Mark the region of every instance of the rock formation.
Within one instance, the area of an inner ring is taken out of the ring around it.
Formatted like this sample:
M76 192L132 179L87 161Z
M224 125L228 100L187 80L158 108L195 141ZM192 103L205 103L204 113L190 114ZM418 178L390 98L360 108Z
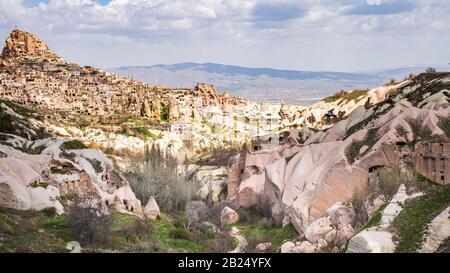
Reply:
M202 97L203 105L204 106L209 106L211 105L215 106L219 105L220 101L220 99L215 89L214 85L210 84L202 83L197 83L194 90L200 94L198 95Z
M151 117L155 120L159 121L161 117L161 103L158 97L159 96L155 96L151 101Z
M402 144L425 140L417 134L417 126L429 128L429 136L448 140L439 122L450 114L450 104L438 98L443 98L443 92L450 87L447 83L450 79L448 72L438 75L424 86L433 90L434 95L412 95L412 89L421 92L425 75L420 75L416 79L403 82L395 86L377 88L369 91L355 102L340 105L339 111L346 111L347 117L331 126L326 132L320 131L309 136L304 143L299 143L300 138L293 132L277 147L272 151L243 152L239 161L235 160L229 167L229 188L234 187L229 192L228 200L233 201L242 207L257 206L270 209L269 215L274 218L282 218L284 225L289 223L293 225L301 237L305 236L309 243L319 250L324 241L338 239L340 246L354 234L354 224L350 220L355 216L351 212L351 208L342 208L337 212L332 210L334 205L347 203L356 192L367 190L369 175L374 169L386 166L399 168L405 164L405 154ZM389 222L398 215L399 209L397 203L405 200L404 192L401 188L398 194L383 212L382 222ZM336 108L337 104L321 102L325 107L311 107L302 115L305 117L332 106ZM357 106L370 98L373 105L367 109L363 105ZM384 242L380 248L390 245ZM339 238L333 238L335 233L339 234ZM411 158L412 152L408 152Z
M236 223L239 221L239 215L232 209L228 207L224 207L221 212L221 216L220 217L222 225L228 225Z
M8 63L21 62L26 62L45 61L50 63L61 64L66 62L50 49L48 47L43 41L32 34L16 29L14 29L6 40L5 45L1 57L4 61Z
M427 233L426 237L419 251L421 253L432 253L436 251L442 244L446 240L450 237L450 207L448 207L438 215L438 216L434 218L428 226Z
M160 210L158 205L156 201L153 196L151 196L148 201L146 206L144 208L144 214L148 219L153 220L157 219L158 218L160 214Z
M52 206L59 215L65 211L58 199L69 194L74 194L105 206L113 206L121 212L142 215L142 208L140 202L135 196L126 179L122 176L112 175L113 165L111 160L98 150L88 149L70 139L42 138L31 139L31 136L38 136L45 133L39 131L48 126L44 121L31 118L25 118L4 104L0 104L0 112L4 119L8 117L21 128L19 132L27 132L26 138L15 134L16 131L12 131L8 134L1 132L0 152L6 156L0 158L0 205L21 210L41 210Z
M179 117L179 113L175 98L172 97L169 102L168 107L168 119L169 123L175 123L177 122Z

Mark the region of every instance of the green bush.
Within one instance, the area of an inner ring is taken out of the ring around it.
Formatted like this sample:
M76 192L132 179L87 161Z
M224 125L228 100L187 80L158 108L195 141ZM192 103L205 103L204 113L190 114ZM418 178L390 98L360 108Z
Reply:
M191 234L183 228L177 227L173 228L175 229L170 230L168 236L172 239L179 239L190 240L191 238Z
M450 116L446 116L448 117L441 117L438 123L439 128L443 131L448 139L450 139Z
M107 154L114 154L114 152L115 152L113 147L106 147L108 148L104 149L104 153Z
M394 239L397 243L396 252L404 253L409 252L415 252L421 245L427 228L427 224L450 205L450 186L440 186L436 185L431 187L426 194L406 202L404 209L400 213L392 222L392 227L394 231Z
M50 170L51 173L54 174L68 174L71 173L66 170L62 168L58 167L51 167Z
M445 139L441 136L432 133L431 129L426 125L423 124L423 120L419 117L415 119L411 119L413 118L407 120L408 123L411 128L413 135L413 142L410 144L414 144L417 141L423 141L438 142L445 141Z
M378 128L371 128L373 129L369 129L364 139L360 140L353 140L352 142L347 148L345 152L347 159L350 164L353 164L355 160L358 156L361 148L364 146L368 146L369 148L366 152L378 141Z
M162 107L160 115L161 121L167 121L169 117L169 107L170 106L166 105Z
M66 150L86 149L87 149L87 145L86 147L81 141L77 140L70 140L72 141L67 141L65 142L60 146L61 150L65 151Z
M433 81L437 79L442 79L449 76L450 73L446 72L438 72L434 73L424 73L420 74L413 79L412 83L404 87L405 88L413 86L420 85L415 91L410 93L406 96L408 100L415 106L416 106L424 99L423 95L429 92L431 96L432 95L443 90L450 90L450 83L443 81Z
M104 171L103 170L102 164L99 160L93 159L89 159L88 161L90 162L92 166L96 173L100 173Z
M54 207L48 207L43 209L42 208L41 212L44 213L45 216L49 217L53 217L57 215L56 210L56 208Z
M73 201L78 198L78 195L74 193L68 193L66 194L56 198L63 206L66 206L68 202Z
M33 188L41 187L45 189L48 187L49 183L39 181L35 181L31 183L27 186L29 186Z
M13 132L12 119L10 115L2 111L0 113L0 132L5 133L9 133Z
M256 225L264 216L257 206L255 205L254 205L247 208L240 209L239 212L239 223L251 224L255 224Z

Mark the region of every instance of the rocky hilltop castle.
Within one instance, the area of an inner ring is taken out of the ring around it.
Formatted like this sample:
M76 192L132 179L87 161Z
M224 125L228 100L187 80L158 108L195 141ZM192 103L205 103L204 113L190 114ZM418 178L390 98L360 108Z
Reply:
M69 63L54 52L40 39L34 35L18 29L14 29L6 41L0 60L0 96L25 106L75 112L84 115L101 116L103 121L111 120L114 115L123 115L140 116L159 120L162 106L170 107L169 120L175 123L180 116L180 108L184 108L184 112L193 112L195 107L214 106L220 107L226 113L231 105L247 104L245 100L230 96L226 93L219 95L213 85L198 83L193 90L188 88L166 88L147 85L130 78L122 78L117 75L88 66L82 67L76 64Z

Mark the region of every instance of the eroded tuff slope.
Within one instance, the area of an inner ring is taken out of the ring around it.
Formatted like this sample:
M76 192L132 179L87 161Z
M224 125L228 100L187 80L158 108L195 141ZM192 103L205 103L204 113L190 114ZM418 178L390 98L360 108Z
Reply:
M324 246L333 241L343 245L356 231L354 205L349 204L355 193L370 190L370 174L383 167L391 167L399 170L403 173L412 172L404 166L414 162L414 144L422 142L449 142L449 124L450 106L448 101L450 86L450 73L424 73L394 86L370 90L356 102L341 103L340 108L349 111L346 118L342 119L325 131L314 132L305 128L293 130L283 144L271 151L250 152L244 149L240 155L230 165L228 193L228 200L237 203L242 207L259 206L274 218L285 224L292 223L305 243L300 249L305 250L317 249L318 245ZM318 109L310 108L305 116L317 112L324 113L340 102L323 102ZM383 202L367 204L371 214L384 203Z
M40 210L51 207L55 208L58 214L64 213L64 209L61 203L69 200L75 195L91 199L105 207L111 205L120 211L142 215L141 201L137 200L126 179L113 169L113 163L101 151L94 149L89 149L80 142L72 139L57 138L48 133L46 129L48 123L36 113L27 109L6 101L0 101L0 205L21 210Z

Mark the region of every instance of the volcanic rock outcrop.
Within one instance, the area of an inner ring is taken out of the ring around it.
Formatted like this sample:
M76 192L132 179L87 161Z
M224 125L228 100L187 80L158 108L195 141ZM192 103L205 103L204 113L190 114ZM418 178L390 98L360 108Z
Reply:
M368 187L369 173L378 168L385 166L400 167L405 164L405 155L414 161L413 152L404 153L403 144L421 141L450 141L443 123L450 114L450 106L447 98L450 88L450 74L446 73L434 75L423 74L394 86L376 88L367 92L360 98L358 103L341 104L340 110L346 109L348 117L336 123L326 131L320 131L310 136L304 143L300 144L297 136L293 133L279 146L272 151L263 151L251 152L247 150L229 168L229 201L233 201L242 207L257 206L269 209L269 215L275 219L281 219L284 225L291 223L300 235L304 235L309 243L316 244L333 230L347 234L343 237L349 239L354 232L354 223L349 223L349 217L334 219L339 228L329 228L332 222L328 210L337 203L349 202L356 192L365 191ZM336 106L334 101L323 107L319 107L320 111ZM315 108L311 106L310 113L315 113ZM346 240L340 240L341 245ZM365 102L370 101L373 105Z
M33 35L33 34L16 29L14 29L6 40L5 45L1 57L1 59L8 63L19 61L20 62L30 62L43 61L51 63L60 64L65 63L65 60L61 58L55 53L40 39Z
M64 213L64 208L60 202L61 198L74 195L95 201L103 206L113 206L120 212L130 213L142 216L142 210L141 203L136 197L125 178L121 175L113 172L113 164L103 153L98 150L88 148L78 141L53 138L43 130L47 125L41 118L25 117L18 113L27 110L21 107L12 104L8 105L0 103L0 115L3 121L11 123L14 127L2 127L8 130L0 132L0 153L4 156L0 157L0 205L21 210L40 210L51 207L59 214Z

